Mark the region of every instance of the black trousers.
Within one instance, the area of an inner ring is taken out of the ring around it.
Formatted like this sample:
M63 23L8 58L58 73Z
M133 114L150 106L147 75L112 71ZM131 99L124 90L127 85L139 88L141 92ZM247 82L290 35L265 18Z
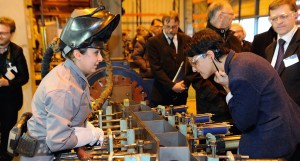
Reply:
M12 101L2 100L0 99L1 106L0 109L0 131L1 135L0 152L0 157L2 158L10 158L7 153L7 148L9 133L10 131L16 123L17 121L18 114L18 110L19 108L15 106L20 106L15 102L17 101ZM9 160L11 159L7 159Z

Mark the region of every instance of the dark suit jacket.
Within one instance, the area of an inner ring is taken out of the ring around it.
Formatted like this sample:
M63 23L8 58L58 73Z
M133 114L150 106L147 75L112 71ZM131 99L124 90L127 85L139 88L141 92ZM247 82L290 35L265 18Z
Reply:
M277 73L266 60L252 53L236 53L235 55L231 51L226 59L224 67L229 79L229 87L233 96L229 101L228 105L235 124L241 130L242 134L239 145L239 152L244 155L248 155L252 158L288 158L292 155L296 148L296 146L300 141L300 109L297 105L288 95Z
M252 43L252 47L251 52L252 52L265 58L265 51L266 47L276 40L277 34L273 29L271 26L270 29L268 31L255 35Z
M132 54L132 59L133 59L135 64L139 67L139 70L141 77L146 78L153 78L153 75L150 66L148 58L148 55L146 49L146 43L150 36L145 37L145 38L141 36L138 36L138 40L136 42L134 46L134 50Z
M300 106L300 62L294 64L288 67L285 67L284 63L282 62L278 72L288 93L295 102ZM297 54L299 60L300 58L300 30L299 28L291 40L290 44L285 52L284 59L292 55ZM270 62L271 62L273 57L276 45L276 41L275 41L266 48L266 59Z
M186 104L187 96L188 96L187 91L180 94L177 94L172 91L172 87L176 84L172 81L177 72L182 61L184 61L183 69L187 63L185 54L184 53L184 45L189 42L191 38L183 33L177 33L178 45L178 53L176 54L175 50L169 45L167 39L163 33L149 39L146 45L146 49L148 52L150 66L155 80L152 91L152 103L154 107L159 104L164 105L168 105L172 104L175 105L179 105ZM188 77L185 77L185 83L190 82ZM187 88L190 84L186 84Z
M10 50L9 62L11 62L11 66L16 66L18 72L16 72L12 71L15 76L14 80L9 80L9 86L6 86L0 87L0 99L1 103L3 101L8 102L11 104L11 108L15 108L13 109L18 110L22 107L23 101L22 86L28 82L29 78L28 68L26 62L26 60L24 56L22 48L12 42L11 42L9 46ZM7 71L7 56L8 52L4 52L6 53L0 55L0 76L2 75L4 78ZM3 109L3 112L5 112L5 109Z

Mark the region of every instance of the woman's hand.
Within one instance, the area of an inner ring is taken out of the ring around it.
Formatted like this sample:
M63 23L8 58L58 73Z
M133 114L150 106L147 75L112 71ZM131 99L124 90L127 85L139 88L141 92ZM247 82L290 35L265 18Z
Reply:
M223 71L216 71L215 74L214 81L219 84L221 84L227 93L231 92L230 91L229 86L229 82L228 75Z

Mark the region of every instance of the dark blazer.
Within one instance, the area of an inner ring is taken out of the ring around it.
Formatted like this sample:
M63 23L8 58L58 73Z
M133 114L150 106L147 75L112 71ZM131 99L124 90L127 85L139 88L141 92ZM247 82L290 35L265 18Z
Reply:
M172 104L175 105L179 105L186 104L187 97L188 95L187 91L177 94L172 91L172 87L176 84L172 81L176 74L179 68L182 61L184 61L183 69L185 65L188 62L184 53L184 45L189 42L191 38L183 33L177 33L178 45L178 50L177 55L174 49L170 46L164 34L163 33L149 39L146 45L146 49L148 52L150 66L155 80L152 90L152 101L153 106L160 105L158 104L164 105L168 105ZM188 76L184 78L185 83L191 82L186 79L190 79ZM190 84L186 84L187 88Z
M295 102L300 106L300 62L294 64L288 67L285 67L284 63L282 62L280 67L278 73L288 93ZM290 44L285 52L284 59L291 56L292 55L297 54L299 60L300 58L300 29L298 29L291 40ZM267 47L265 52L266 54L266 59L270 62L271 62L273 57L276 45L276 41L275 41Z
M148 55L146 49L146 43L150 36L145 37L145 38L142 36L138 36L137 40L134 46L134 50L132 54L132 58L134 62L139 68L139 74L144 78L153 78L153 75L150 66L148 58Z
M12 71L15 76L14 80L9 80L9 86L6 86L0 87L0 100L3 101L10 102L11 104L11 108L15 108L13 109L18 110L22 107L23 101L22 86L26 84L28 82L29 78L28 68L27 65L26 60L24 56L22 48L12 42L11 42L9 46L10 54L9 61L11 62L11 66L16 66L18 72L16 72ZM6 71L7 73L7 56L8 52L5 52L4 54L0 56L0 76L6 77L5 76Z
M276 40L277 34L273 29L271 26L268 31L255 35L252 43L252 47L251 52L252 52L265 58L265 51L266 47Z
M277 73L271 65L264 59L252 53L238 53L230 52L227 57L224 65L225 71L228 75L230 90L233 96L229 101L228 106L236 126L241 130L242 134L239 144L239 152L244 155L248 155L252 158L284 158L288 159L296 149L296 145L300 142L300 109L297 105L288 95Z
M209 28L213 30L221 36L225 41L226 47L228 47L230 49L234 50L235 52L239 52L244 51L239 39L235 36L234 37L234 32L232 30L228 29L227 30L223 29L219 29L215 27L208 21L207 20L207 24L206 28Z

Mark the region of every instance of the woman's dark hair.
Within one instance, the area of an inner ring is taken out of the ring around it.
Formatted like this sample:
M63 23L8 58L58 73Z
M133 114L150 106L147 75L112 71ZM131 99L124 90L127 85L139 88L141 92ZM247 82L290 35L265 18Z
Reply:
M229 48L225 47L225 42L223 38L218 34L214 31L208 28L206 29L204 29L198 32L193 35L192 39L189 44L186 44L185 48L185 52L186 56L191 57L196 56L194 55L205 54L208 50L212 50L215 54L215 58L219 61L220 58L224 55L228 54L230 50Z

